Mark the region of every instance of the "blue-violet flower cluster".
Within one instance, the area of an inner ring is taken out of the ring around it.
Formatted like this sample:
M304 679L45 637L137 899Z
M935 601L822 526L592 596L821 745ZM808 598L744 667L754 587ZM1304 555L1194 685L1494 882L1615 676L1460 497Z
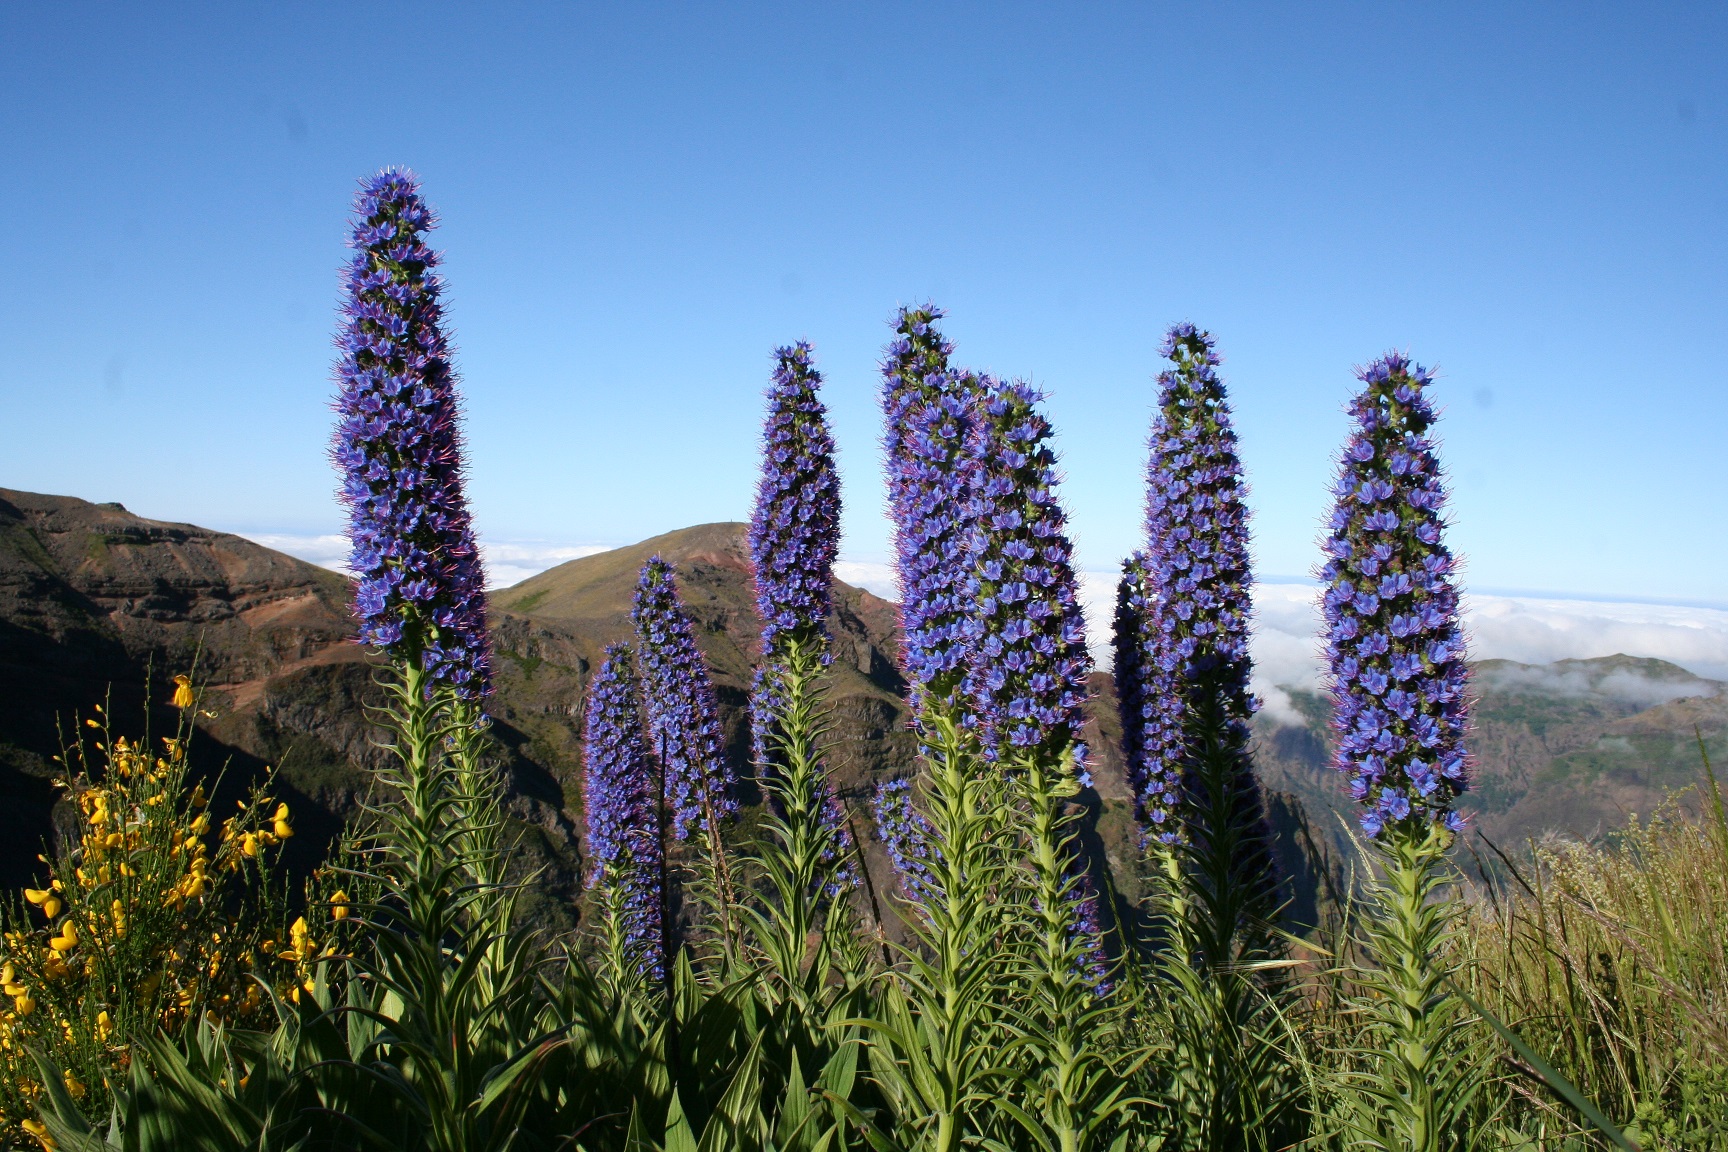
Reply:
M1174 675L1158 666L1159 638L1155 604L1148 591L1146 552L1138 551L1125 561L1119 585L1113 635L1113 671L1122 728L1121 744L1129 782L1136 806L1136 815L1152 840L1169 845L1181 840L1182 755L1185 706Z
M1160 352L1176 366L1159 374L1160 399L1150 443L1143 598L1153 609L1150 663L1159 682L1146 687L1156 697L1143 738L1147 762L1129 768L1139 787L1140 804L1161 839L1172 832L1156 815L1170 812L1172 787L1187 779L1200 748L1194 726L1205 726L1233 760L1235 803L1250 822L1260 821L1261 802L1248 760L1249 721L1256 704L1249 690L1250 573L1245 492L1224 386L1215 370L1219 360L1210 335L1185 322L1172 327Z
M1445 493L1429 429L1436 416L1425 394L1431 374L1395 352L1357 372L1365 387L1350 408L1359 425L1343 449L1322 577L1326 587L1323 602L1335 723L1339 736L1335 765L1349 775L1351 795L1362 807L1361 826L1375 838L1397 826L1415 831L1437 821L1456 831L1464 825L1452 803L1468 785L1468 764L1463 742L1467 725L1465 647L1458 620L1459 598L1453 582L1454 560L1442 540Z
M485 626L484 577L463 492L458 407L448 345L441 328L439 257L421 238L436 222L410 173L389 169L362 182L350 246L355 252L345 271L344 325L338 337L338 422L331 453L344 478L340 497L349 510L350 568L356 575L355 603L361 641L419 665L465 699L478 700L490 690L490 652Z
M754 751L759 764L769 760L765 737L779 710L774 684L785 666L789 646L797 640L822 644L822 664L828 663L826 618L830 607L832 572L838 549L841 507L834 449L824 406L816 394L822 379L812 364L810 344L802 342L777 350L764 433L762 471L748 537L757 607L762 624L762 660L752 692Z
M906 779L893 779L879 785L872 800L872 815L878 836L884 844L891 863L907 895L918 903L927 900L936 888L931 866L935 861L934 830L913 804L912 784Z
M794 644L819 645L821 666L830 662L826 619L830 608L833 565L838 552L841 504L834 445L818 390L822 382L807 341L775 350L776 364L768 394L768 410L763 439L762 471L748 537L758 613L763 623L761 661L756 670L751 693L753 751L756 763L768 769L774 759L769 735L785 710L780 686ZM832 855L849 855L851 840L845 813L826 776L819 772L814 782L816 807L822 824L834 835ZM841 882L849 881L850 869L839 869Z
M994 758L1011 750L1057 758L1072 748L1083 772L1085 749L1079 742L1091 668L1064 513L1056 494L1056 458L1048 443L1052 429L1037 407L1042 395L1023 383L985 379L972 450L977 466L972 594L976 602L972 662L966 682L986 756Z
M628 645L608 645L604 661L591 682L584 731L584 804L589 852L595 863L588 885L614 884L622 895L624 934L643 971L662 976L662 903L661 880L663 852L659 822L660 782L644 739L640 689Z
M737 808L713 686L678 594L672 566L657 555L643 565L631 612L638 640L644 697L654 749L663 769L675 836L687 839L692 829L709 830L711 821L733 816Z
M894 522L902 624L902 662L915 715L934 703L965 723L968 707L961 688L973 640L976 590L972 572L973 527L977 465L968 444L976 422L977 378L945 367L951 349L932 325L941 312L927 308L901 311L884 366L883 400L890 512Z
M812 363L809 343L776 349L777 362L768 396L769 411L764 433L763 464L749 536L764 653L770 657L781 652L787 639L825 635L833 566L838 550L841 510L838 478L834 463L834 443L826 422L826 410L817 394L822 379Z

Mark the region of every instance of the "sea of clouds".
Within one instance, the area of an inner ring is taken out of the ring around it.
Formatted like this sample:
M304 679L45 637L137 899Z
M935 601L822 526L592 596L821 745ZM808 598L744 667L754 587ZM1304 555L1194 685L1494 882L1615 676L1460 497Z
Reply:
M1469 594L1463 599L1471 659L1502 659L1533 666L1619 654L1665 660L1702 679L1650 678L1627 670L1594 679L1577 670L1541 668L1495 670L1496 687L1541 691L1547 694L1607 694L1650 705L1681 697L1713 693L1716 681L1728 681L1728 610L1681 605L1532 596ZM1255 585L1253 648L1256 688L1269 718L1300 723L1287 689L1318 689L1322 673L1318 588L1309 582L1266 582ZM606 550L606 546L483 540L481 546L490 588L506 587L563 562ZM1115 572L1089 571L1081 573L1081 593L1095 658L1106 668L1117 581ZM339 571L346 560L347 543L343 535L250 535L255 542ZM884 563L843 560L835 566L838 578L889 599L896 595L893 569Z
M1566 659L1584 659L1621 654L1665 660L1702 679L1652 679L1626 669L1595 679L1581 671L1543 668L1503 669L1494 672L1497 687L1540 691L1546 694L1609 695L1648 705L1717 691L1712 681L1728 680L1728 610L1650 603L1528 596L1469 594L1462 599L1472 660L1498 659L1539 666ZM1265 582L1254 587L1255 620L1252 641L1256 688L1268 718L1300 724L1287 689L1319 689L1323 670L1318 586L1306 582ZM1115 572L1091 571L1081 573L1081 593L1094 653L1102 668L1110 666L1108 649L1118 576ZM836 567L837 576L888 598L896 594L892 569L886 565L844 561Z
M571 545L529 541L483 541L480 545L488 589L507 587L562 563L609 550L607 545ZM345 571L348 554L348 541L345 535L301 535L244 533L247 539L331 570Z

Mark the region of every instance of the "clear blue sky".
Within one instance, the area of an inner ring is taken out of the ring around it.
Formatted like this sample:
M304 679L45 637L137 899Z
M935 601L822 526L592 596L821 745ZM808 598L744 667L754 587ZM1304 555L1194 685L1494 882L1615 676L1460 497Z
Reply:
M353 181L387 163L413 166L438 210L466 408L478 526L490 539L619 544L685 524L748 515L769 350L796 337L815 342L843 454L849 555L884 560L874 367L896 304L936 299L964 363L1048 387L1083 564L1107 569L1137 541L1143 448L1162 328L1189 318L1219 337L1252 485L1261 571L1296 576L1310 569L1354 365L1396 346L1439 368L1444 454L1455 479L1454 538L1472 587L1728 601L1722 509L1728 494L1728 9L1720 5L819 5L16 5L0 8L0 485L122 501L139 514L259 533L319 533L340 526L325 450L337 273Z

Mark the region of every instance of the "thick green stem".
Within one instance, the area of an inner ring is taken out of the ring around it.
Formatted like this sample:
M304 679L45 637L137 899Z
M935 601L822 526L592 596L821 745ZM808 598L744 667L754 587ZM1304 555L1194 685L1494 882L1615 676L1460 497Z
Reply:
M1378 968L1364 979L1371 992L1369 1006L1376 1026L1375 1075L1379 1081L1365 1104L1381 1117L1380 1136L1414 1152L1449 1152L1462 1146L1464 1111L1473 1093L1477 1073L1465 1063L1457 1042L1462 1010L1449 985L1457 965L1453 945L1458 909L1444 861L1452 835L1441 827L1413 828L1398 824L1379 842L1381 877L1374 890L1376 916L1368 926L1369 945Z

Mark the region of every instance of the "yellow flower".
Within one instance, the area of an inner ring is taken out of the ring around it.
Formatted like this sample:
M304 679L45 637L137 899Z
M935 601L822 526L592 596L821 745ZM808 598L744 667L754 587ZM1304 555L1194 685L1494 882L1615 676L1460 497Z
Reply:
M41 1143L46 1152L55 1152L56 1144L48 1134L46 1126L40 1121L33 1119L25 1119L20 1123L24 1129Z
M185 675L177 675L172 679L176 686L172 701L173 706L180 709L191 708L195 702L191 679Z
M273 832L276 837L284 840L293 836L293 831L289 821L290 812L288 804L284 803L279 805L273 817Z
M75 1099L82 1099L86 1093L86 1086L75 1077L69 1069L63 1073L63 1079L69 1094Z
M254 833L248 832L243 837L241 849L243 854L248 857L256 857L259 851L258 838Z
M75 926L68 920L62 925L59 936L50 939L49 944L52 949L57 952L68 952L77 946L78 938Z
M27 994L14 998L15 1011L19 1017L27 1017L33 1013L37 1002Z
M113 1024L109 1013L105 1009L100 1011L96 1019L98 1038L104 1042L110 1037L113 1031Z
M331 897L331 911L332 919L338 921L344 920L350 915L351 909L350 899L345 891L339 890Z
M28 901L33 904L40 906L45 916L50 919L57 917L62 909L63 903L52 889L44 890L26 889L25 894Z

